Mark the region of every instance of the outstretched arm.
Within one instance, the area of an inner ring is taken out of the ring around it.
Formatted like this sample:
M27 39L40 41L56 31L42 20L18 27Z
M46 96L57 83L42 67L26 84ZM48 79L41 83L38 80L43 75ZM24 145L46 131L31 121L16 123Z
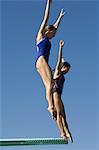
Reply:
M62 57L62 50L64 45L64 41L62 40L60 40L60 45L59 50L58 59L56 67L56 69L59 69L61 63Z
M37 37L38 41L41 37L42 35L42 33L47 23L49 17L50 9L50 5L52 1L53 0L47 0L46 9L45 10L45 14L42 22L38 33Z
M65 14L64 9L62 9L58 18L54 25L54 26L57 30L59 26L62 18Z
M54 74L54 78L57 78L59 74L60 70L60 67L62 59L62 50L64 45L64 41L60 40L60 45L59 49L58 60L56 65Z

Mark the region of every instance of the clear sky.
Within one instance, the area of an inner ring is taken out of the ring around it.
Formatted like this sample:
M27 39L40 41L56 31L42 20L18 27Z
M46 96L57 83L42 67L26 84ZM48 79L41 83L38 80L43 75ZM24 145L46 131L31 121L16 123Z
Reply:
M0 35L1 39L0 56L0 138L9 138L28 137L32 138L39 137L59 137L59 131L57 128L56 122L51 120L51 117L47 110L47 103L45 97L45 89L41 79L37 72L35 68L36 51L36 47L35 43L36 35L43 17L46 0L3 0L0 2L1 12L1 18L0 23L1 29ZM70 62L71 66L71 70L66 77L66 82L64 88L62 97L65 107L67 115L67 120L74 139L74 143L66 145L37 146L6 148L1 149L8 150L12 149L29 150L39 150L44 149L51 150L55 149L59 150L72 149L94 149L94 150L98 149L98 137L99 129L98 122L99 124L98 115L98 97L99 99L98 90L98 42L99 40L98 33L99 28L98 27L99 1L79 1L53 0L51 7L51 11L50 15L49 24L53 24L56 20L62 7L68 12L64 17L62 21L58 31L56 37L51 41L52 45L49 63L52 68L55 66L57 58L58 52L58 44L60 39L62 39L66 42L63 51L63 55L66 60Z

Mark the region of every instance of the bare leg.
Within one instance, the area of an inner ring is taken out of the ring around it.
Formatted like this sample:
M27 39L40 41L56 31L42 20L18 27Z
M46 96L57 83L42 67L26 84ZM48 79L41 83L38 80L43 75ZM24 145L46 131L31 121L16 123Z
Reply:
M72 144L73 142L72 136L69 130L68 124L67 124L65 111L63 102L62 101L61 99L61 109L62 117L62 121L65 133L66 133L66 136L70 141Z
M62 137L65 137L65 139L69 139L72 144L73 140L71 134L69 130L68 124L67 124L65 111L63 103L61 99L61 96L56 92L54 93L53 94L54 103L57 114L57 121L58 127L60 131Z
M53 93L54 104L57 114L57 124L61 134L61 138L62 137L66 140L67 140L65 132L63 125L62 120L61 107L60 109L61 105L61 101L60 103L61 100L59 95L56 91L55 93Z
M49 104L48 110L49 110L51 114L53 119L54 119L54 107L52 95L51 91L52 87L52 73L50 67L43 56L41 56L37 62L36 67L37 67L37 71L38 71L44 83L46 90L46 97L48 101L48 106Z

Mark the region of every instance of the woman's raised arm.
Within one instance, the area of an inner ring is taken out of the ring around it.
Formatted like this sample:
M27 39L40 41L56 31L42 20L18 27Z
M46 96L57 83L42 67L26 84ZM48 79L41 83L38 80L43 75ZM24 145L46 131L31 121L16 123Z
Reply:
M57 30L60 24L60 22L62 18L65 14L64 9L62 9L58 18L54 25L54 26Z
M60 46L59 50L58 59L56 67L56 69L59 69L61 63L62 57L62 50L64 45L64 41L62 40L60 40Z
M60 71L60 67L62 59L62 50L64 45L64 41L62 40L60 40L60 45L59 50L57 63L55 68L54 77L54 78L58 78L57 77Z
M47 0L46 9L45 10L45 14L42 22L37 36L37 40L40 40L38 39L42 38L42 36L43 30L44 30L46 25L48 21L50 10L50 5L52 1L53 0Z

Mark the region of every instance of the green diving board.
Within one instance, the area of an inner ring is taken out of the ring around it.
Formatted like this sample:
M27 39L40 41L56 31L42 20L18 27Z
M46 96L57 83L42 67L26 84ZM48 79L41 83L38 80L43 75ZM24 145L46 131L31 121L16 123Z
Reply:
M14 139L0 139L0 146L14 146L29 145L45 145L60 144L68 144L68 141L67 141L62 138L16 138Z

